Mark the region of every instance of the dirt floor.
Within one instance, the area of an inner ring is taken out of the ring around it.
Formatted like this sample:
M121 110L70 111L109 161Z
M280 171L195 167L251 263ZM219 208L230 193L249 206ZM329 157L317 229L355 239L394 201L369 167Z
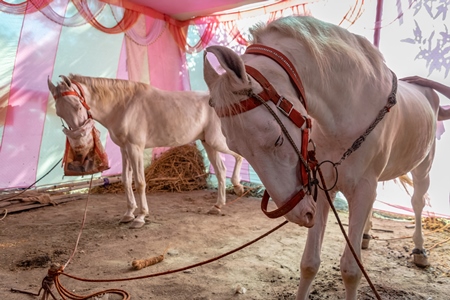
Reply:
M207 210L215 203L216 193L212 190L178 193L163 193L149 194L150 218L142 229L132 230L118 223L125 207L124 194L91 195L88 204L87 218L77 251L64 273L88 279L116 279L140 276L181 268L213 258L240 246L258 237L284 221L268 219L261 211L259 199L250 197L236 200L236 195L227 194L229 205L222 210L222 215L207 215ZM205 265L162 276L128 281L92 283L83 282L60 275L61 284L75 294L84 295L110 288L122 289L129 293L132 299L294 299L299 279L299 264L305 242L306 230L290 223L252 245L231 255ZM51 263L66 264L73 251L83 217L86 200L82 199L58 205L7 215L0 223L0 299L39 299L36 297L10 291L16 289L37 293ZM450 275L450 243L445 243L432 249L429 256L432 266L422 270L413 265L410 253L413 247L411 238L393 239L412 236L411 222L387 220L378 217L373 219L373 234L377 239L372 240L370 249L363 251L363 261L365 268L382 299L449 299ZM334 215L330 215L323 248L321 268L312 288L310 299L344 299L344 288L340 276L339 261L344 245L344 239L338 227ZM140 270L133 270L131 266L133 260L159 256L167 249L164 261ZM449 238L449 232L439 233L425 230L427 249ZM359 299L376 299L364 277L359 290ZM118 299L120 297L109 294L98 299ZM347 212L340 212L341 220L346 224Z

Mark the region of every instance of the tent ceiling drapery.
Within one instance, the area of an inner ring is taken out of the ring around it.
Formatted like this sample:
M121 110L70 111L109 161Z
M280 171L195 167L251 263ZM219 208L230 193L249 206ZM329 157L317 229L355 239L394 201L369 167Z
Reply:
M150 0L124 0L141 6L142 6L151 8L159 12L167 15L177 20L184 21L197 17L210 15L222 11L232 9L245 5L253 4L260 5L264 5L267 3L272 3L276 1L260 0L216 0L212 1L196 0L172 1Z

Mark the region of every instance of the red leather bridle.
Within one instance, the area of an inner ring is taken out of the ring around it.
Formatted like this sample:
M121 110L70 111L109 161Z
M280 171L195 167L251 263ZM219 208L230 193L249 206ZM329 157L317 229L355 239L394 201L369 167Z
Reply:
M57 95L53 95L55 101L66 96L71 96L69 95L76 96L79 100L80 102L86 110L87 112L88 118L92 118L89 105L86 102L84 95L83 89L81 85L78 82L71 80L71 83L78 87L79 93L73 89L69 91L63 92L61 94Z
M239 114L255 108L261 105L265 105L277 120L286 135L297 152L301 161L300 179L303 185L302 189L278 209L268 212L267 207L270 196L266 189L261 202L261 208L265 215L271 218L277 218L283 216L295 207L306 195L310 193L311 183L311 166L315 165L315 160L309 159L315 155L308 152L309 132L312 126L311 119L307 116L305 116L295 109L293 103L277 93L275 89L265 77L257 70L250 66L246 65L245 67L247 74L254 78L262 87L263 91L257 95L250 90L246 92L250 97L229 107L215 108L216 112L221 118ZM263 55L275 61L287 72L299 95L300 100L305 109L307 109L305 92L300 78L295 68L290 61L284 54L277 50L267 46L258 44L254 44L247 47L246 54L250 54ZM282 123L272 109L267 105L266 101L272 101L281 112L301 130L302 134L301 149L298 149Z

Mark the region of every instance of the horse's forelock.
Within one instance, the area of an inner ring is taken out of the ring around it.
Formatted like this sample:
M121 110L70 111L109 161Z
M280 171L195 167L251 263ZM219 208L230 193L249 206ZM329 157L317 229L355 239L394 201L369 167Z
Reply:
M216 108L229 109L231 108L233 104L237 103L242 96L237 95L236 92L240 91L246 88L241 82L236 82L232 74L224 73L217 81L211 93L212 98Z
M235 92L241 91L245 88L242 83L238 84L235 80L233 80L231 75L224 73L215 83L210 91L210 95L214 108L226 112L230 115L233 115L235 125L242 126L242 114L234 114L233 105L244 99L242 99L242 95L239 95Z
M53 92L53 96L56 100L57 99L61 97L62 97L62 93L63 93L69 90L70 89L64 81L59 81L55 86L55 88Z

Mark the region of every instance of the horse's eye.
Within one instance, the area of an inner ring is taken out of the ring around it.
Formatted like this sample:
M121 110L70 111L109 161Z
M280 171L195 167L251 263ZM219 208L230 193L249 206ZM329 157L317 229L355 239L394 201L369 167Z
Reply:
M284 141L284 138L281 134L276 141L275 144L276 147L278 147L282 145Z

